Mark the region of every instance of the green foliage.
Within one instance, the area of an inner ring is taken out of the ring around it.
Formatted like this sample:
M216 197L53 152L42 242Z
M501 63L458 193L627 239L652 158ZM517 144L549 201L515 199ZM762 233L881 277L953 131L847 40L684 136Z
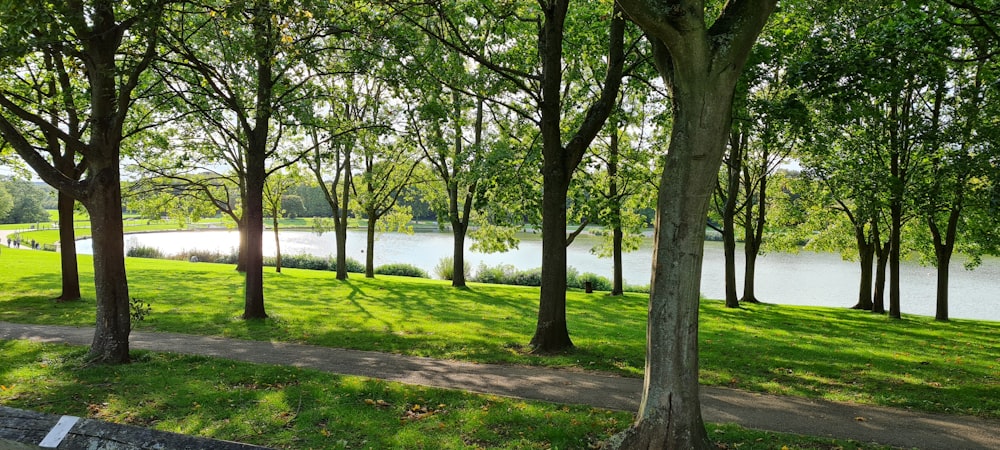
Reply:
M454 280L454 260L451 256L442 258L434 268L435 275L440 279L447 280ZM464 272L467 276L471 275L471 266L469 262L465 260L464 265Z
M289 255L282 255L282 268L293 268L311 270L336 271L336 258L332 256L321 257L308 254L293 254ZM354 273L364 273L364 264L353 258L346 258L347 268L347 272ZM264 257L264 266L274 267L276 262L276 257Z
M160 259L164 258L164 254L158 248L147 246L133 245L128 247L125 255L129 257L150 258L155 258Z
M375 274L422 278L430 278L426 271L420 268L410 264L398 263L380 265L373 270Z
M7 214L0 217L0 223L15 224L24 224L40 222L48 222L49 216L43 207L46 196L46 191L36 186L30 181L15 179L7 179L0 184L12 200L12 204ZM3 206L1 200L0 206Z
M0 185L0 219L4 219L13 209L14 205L14 201L12 196L8 192L1 182Z
M591 283L592 289L598 291L611 291L613 286L612 282L606 277L587 272L577 276L574 283L569 284L570 287L584 289L587 282Z
M214 251L200 250L182 250L181 252L171 257L170 259L194 262L216 263L223 264L236 264L239 255L234 251L229 253L223 253Z
M132 297L130 300L130 331L134 330L138 323L144 320L152 311L150 304L136 297Z

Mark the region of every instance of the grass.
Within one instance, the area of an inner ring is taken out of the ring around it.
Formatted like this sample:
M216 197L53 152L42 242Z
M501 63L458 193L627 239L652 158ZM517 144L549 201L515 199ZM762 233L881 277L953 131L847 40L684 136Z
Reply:
M116 367L80 365L86 348L0 340L6 364L0 370L0 401L7 406L93 418L169 431L281 448L498 448L521 449L587 448L630 425L633 415L581 406L569 406L405 385L357 377L340 376L289 367L249 364L202 357L135 351L135 363ZM847 449L862 448L858 443L748 430L732 425L709 425L710 434L722 448L759 449Z
M587 424L560 436L533 434L523 440L518 433L540 429L538 418L560 413L558 406L476 396L444 397L458 394L282 368L248 365L205 358L139 353L139 363L119 368L77 367L83 350L3 341L4 366L0 368L0 404L156 426L164 429L289 448L306 448L321 435L325 446L340 434L351 448L365 447L364 438L374 447L413 448L446 441L445 447L532 448L530 443L547 442L554 448L575 448L625 427L631 418L584 408L570 408L568 420ZM568 320L577 350L545 357L528 354L524 349L534 327L538 288L474 284L460 291L440 281L390 277L336 281L332 273L287 269L280 274L264 271L269 320L242 322L242 278L232 266L129 258L130 294L152 304L152 313L136 328L263 340L283 340L331 346L465 360L583 368L639 377L643 363L646 296L635 294L619 298L568 292ZM1000 418L1000 362L997 323L959 320L941 324L925 317L905 316L903 321L846 309L759 305L733 310L715 301L701 302L701 383L771 393ZM59 304L48 300L59 293L59 263L57 254L5 248L0 256L0 321L92 326L94 318L91 258L80 256L85 301ZM712 427L712 437L730 448L852 448L850 443L831 443L728 427ZM442 404L459 422L433 422L445 435L401 420L404 409L416 404ZM304 379L329 387L329 395L286 382L248 383L249 373L271 380ZM474 415L487 401L504 405L492 413L530 409L532 413ZM194 390L179 403L165 398L182 389ZM365 408L377 396L394 406ZM336 397L354 399L335 411ZM230 399L242 407L227 410Z
M473 361L582 368L640 377L644 361L646 296L637 293L618 297L572 291L568 293L568 321L576 349L565 354L541 356L528 353L525 347L534 329L538 288L476 284L459 291L443 281L383 276L373 280L356 276L339 283L331 272L286 269L280 274L265 270L266 306L271 318L263 321L242 321L242 277L229 265L129 258L130 295L152 304L152 312L136 329L262 340L280 340L328 346ZM727 309L718 301L702 301L700 331L701 383L776 394L996 418L1000 418L1000 341L996 322L957 320L941 323L926 317L906 316L900 321L855 310L779 305L755 305L740 309ZM53 253L6 249L0 257L5 270L0 279L0 321L28 323L93 326L94 301L55 303L49 300L60 293L58 256ZM91 258L80 256L84 296L93 299Z

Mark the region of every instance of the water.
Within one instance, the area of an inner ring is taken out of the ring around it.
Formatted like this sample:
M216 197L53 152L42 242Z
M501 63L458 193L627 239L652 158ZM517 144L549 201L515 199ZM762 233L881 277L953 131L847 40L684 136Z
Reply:
M843 260L837 254L805 252L796 254L782 253L764 254L757 259L757 298L769 303L838 307L848 307L856 302L860 271L857 263ZM973 271L966 271L958 261L952 264L950 286L950 317L1000 321L1000 293L997 282L1000 277L1000 259L986 259L982 266ZM375 244L375 266L390 263L408 263L423 269L433 276L435 267L442 258L452 255L452 235L447 232L422 232L412 235L393 233L380 234ZM126 246L140 245L158 248L166 254L174 254L190 248L228 253L238 246L237 231L211 231L164 232L127 235ZM934 316L935 310L936 269L907 261L901 268L901 308L903 313ZM466 259L474 270L481 263L491 266L510 264L522 270L541 267L541 241L539 235L523 235L519 248L506 253L484 254L470 251L471 240L466 243ZM281 236L282 254L309 254L324 256L336 254L334 233L320 235L305 231L282 231ZM568 264L582 273L590 272L611 278L612 260L595 257L589 250L599 241L597 237L582 235L567 250ZM724 298L724 256L721 243L706 242L701 291L706 298ZM626 284L641 285L650 283L652 240L647 238L641 249L623 256L623 271ZM347 256L365 261L365 231L349 230L347 242ZM264 233L264 255L275 255L273 233ZM742 248L737 248L737 291L742 292ZM88 239L78 242L79 253L91 253L91 244Z

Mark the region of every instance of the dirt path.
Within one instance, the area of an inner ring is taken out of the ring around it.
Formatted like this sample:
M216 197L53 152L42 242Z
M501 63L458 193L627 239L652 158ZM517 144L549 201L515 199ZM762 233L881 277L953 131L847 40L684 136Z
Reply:
M340 374L364 376L398 382L562 403L583 404L604 408L631 411L638 410L642 380L575 371L516 366L482 364L273 342L249 341L168 333L133 332L129 344L134 349L201 355L256 363L283 364ZM706 422L733 423L750 428L807 435L829 437L908 448L952 450L957 449L1000 449L1000 422L967 416L930 414L894 409L759 394L724 388L702 387L702 411ZM42 342L90 345L93 329L57 326L22 325L0 322L0 339L23 339Z

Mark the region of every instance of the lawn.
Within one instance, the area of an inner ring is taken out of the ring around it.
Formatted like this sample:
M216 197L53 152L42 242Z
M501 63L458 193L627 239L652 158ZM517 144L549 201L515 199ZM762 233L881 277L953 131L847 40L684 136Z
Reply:
M286 269L280 274L265 269L265 294L270 320L246 322L237 318L242 312L242 277L229 265L129 258L130 295L152 304L152 312L136 328L148 331L167 331L261 340L281 340L319 345L483 362L582 368L640 377L644 358L646 296L637 293L618 298L575 291L568 292L568 321L576 349L565 354L542 356L528 353L525 346L533 333L538 294L537 288L474 284L468 289L458 290L441 281L383 276L373 280L354 275L349 281L337 281L331 272ZM701 383L778 394L1000 418L1000 338L996 322L957 320L941 323L926 317L906 316L901 321L850 309L760 305L728 310L720 301L702 301L700 331ZM5 271L0 277L0 321L91 326L94 320L91 258L80 256L85 301L56 304L49 299L59 294L58 257L52 253L5 249L0 259Z
M357 377L340 376L289 367L250 364L202 357L136 351L132 364L121 366L83 366L85 348L0 340L5 365L0 368L0 404L61 415L67 414L188 434L289 449L317 448L412 449L421 448L576 449L589 448L631 424L633 414L578 406L561 405L407 385ZM720 448L759 449L873 449L881 447L852 442L749 430L733 425L708 425L709 433Z

